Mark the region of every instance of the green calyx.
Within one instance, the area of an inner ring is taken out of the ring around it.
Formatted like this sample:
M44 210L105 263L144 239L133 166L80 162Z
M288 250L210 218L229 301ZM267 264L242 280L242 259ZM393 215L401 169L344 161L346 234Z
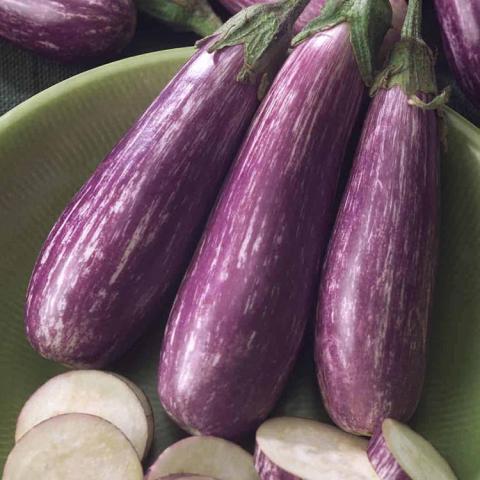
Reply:
M295 46L319 32L325 31L345 22L350 25L351 35L351 42L360 72L366 85L371 86L374 79L376 58L384 37L391 25L392 17L392 10L388 0L328 0L321 15L308 24L293 40L292 45Z
M258 4L245 9L230 19L212 36L202 40L196 44L202 46L213 38L213 42L208 48L209 53L239 44L244 46L244 63L237 77L238 81L246 83L255 83L260 77L259 97L263 97L270 82L285 56L288 49L293 32L293 26L296 20L308 2L308 0L283 0L273 3Z
M409 103L417 107L428 110L438 109L444 106L448 101L450 91L449 87L438 95L434 65L435 61L433 53L421 37L421 12L422 4L421 0L410 0L407 15L400 40L395 46L392 52L387 66L377 77L370 92L373 96L381 89L389 89L395 86L401 87L409 97ZM418 97L419 93L434 95L433 101L425 102Z
M168 24L181 30L193 31L201 36L209 35L216 31L222 24L220 18L214 13L207 0L134 0L139 10Z

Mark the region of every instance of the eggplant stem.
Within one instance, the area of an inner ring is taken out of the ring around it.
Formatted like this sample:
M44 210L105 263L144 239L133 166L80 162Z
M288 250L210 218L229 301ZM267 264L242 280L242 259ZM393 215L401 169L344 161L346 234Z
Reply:
M196 45L201 46L208 42L207 50L211 53L224 48L243 44L244 52L244 63L236 79L243 83L259 83L258 97L262 98L268 82L272 80L279 67L285 58L292 37L294 23L307 4L309 0L281 0L273 3L262 3L251 6L241 11L230 19L211 36L204 39Z
M422 30L421 26L422 24L422 0L409 0L407 13L404 24L402 28L401 37L403 39L412 39L421 40L422 38L421 34Z

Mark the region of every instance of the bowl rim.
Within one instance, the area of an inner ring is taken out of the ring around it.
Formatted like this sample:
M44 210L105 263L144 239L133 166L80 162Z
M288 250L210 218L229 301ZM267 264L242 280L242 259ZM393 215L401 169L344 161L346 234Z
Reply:
M184 57L186 61L196 50L196 46L189 46L155 51L118 60L87 70L57 83L25 100L7 112L0 116L0 132L17 122L21 121L24 117L45 106L54 99L67 94L73 89L80 88L90 83L103 80L108 77L123 72L136 69L142 66L154 65L160 62L178 59ZM449 117L450 121L471 131L472 134L480 135L480 128L449 106L445 106L445 111Z

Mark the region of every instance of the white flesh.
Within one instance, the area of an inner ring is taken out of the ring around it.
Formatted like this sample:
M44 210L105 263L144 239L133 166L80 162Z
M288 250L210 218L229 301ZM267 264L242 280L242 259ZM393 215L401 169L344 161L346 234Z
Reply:
M311 420L289 417L269 419L257 430L256 438L257 446L268 459L287 473L306 480L379 480L369 462L366 453L367 443L365 439L348 434L335 427Z
M109 422L99 417L85 414L72 413L51 418L37 425L21 438L9 455L5 466L3 480L97 480L101 479L116 480L143 480L142 468L135 449L120 430Z
M52 378L37 390L29 399L24 406L17 421L15 437L17 441L34 426L47 419L59 415L69 413L84 413L98 416L107 420L119 428L128 438L137 452L140 459L144 457L150 446L153 433L153 415L150 404L142 391L128 380L115 374L93 370L79 370L65 373Z
M219 438L208 436L201 437L190 437L176 443L164 451L148 471L145 480L157 480L163 476L186 472L215 478L219 480L258 480L258 476L254 468L252 456L234 443Z
M446 461L430 443L407 426L397 421L390 419L386 419L382 425L382 432L387 446L392 455L408 476L415 480L456 480L457 478Z

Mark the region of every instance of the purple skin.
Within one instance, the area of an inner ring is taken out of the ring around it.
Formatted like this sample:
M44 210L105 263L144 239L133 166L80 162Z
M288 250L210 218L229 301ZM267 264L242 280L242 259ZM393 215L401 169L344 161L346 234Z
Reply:
M287 472L269 460L267 456L257 447L255 453L254 462L255 460L255 468L258 473L261 480L302 480L301 478L291 474Z
M132 39L136 25L136 9L132 0L0 0L0 36L23 48L29 49L59 62L68 63L113 56L122 50Z
M480 109L480 2L476 0L434 0L439 21L442 28L443 42L449 64L460 86L476 107Z
M101 367L118 357L141 335L149 322L154 319L171 298L187 267L225 175L235 155L258 104L256 84L241 84L235 79L244 61L243 46L234 46L212 54L202 49L186 64L96 170L65 210L51 231L36 263L29 286L26 310L26 326L28 338L34 348L44 357L75 366Z
M333 218L336 187L346 145L358 112L364 89L349 40L349 26L343 24L324 33L316 35L295 48L276 78L259 111L230 174L175 301L165 335L159 368L159 395L165 409L177 423L189 432L235 438L255 428L270 412L284 387L297 355L307 321L312 316L321 261Z
M406 422L412 415L419 400L424 380L427 333L430 314L436 261L439 217L439 185L438 172L439 142L436 113L410 106L405 93L398 86L388 90L381 90L372 102L364 128L360 145L330 244L320 289L315 348L317 375L326 408L334 422L345 431L369 436L386 416Z
M367 453L369 460L378 476L382 480L411 480L410 476L406 474L389 449L382 432L382 427L377 427L369 443Z

